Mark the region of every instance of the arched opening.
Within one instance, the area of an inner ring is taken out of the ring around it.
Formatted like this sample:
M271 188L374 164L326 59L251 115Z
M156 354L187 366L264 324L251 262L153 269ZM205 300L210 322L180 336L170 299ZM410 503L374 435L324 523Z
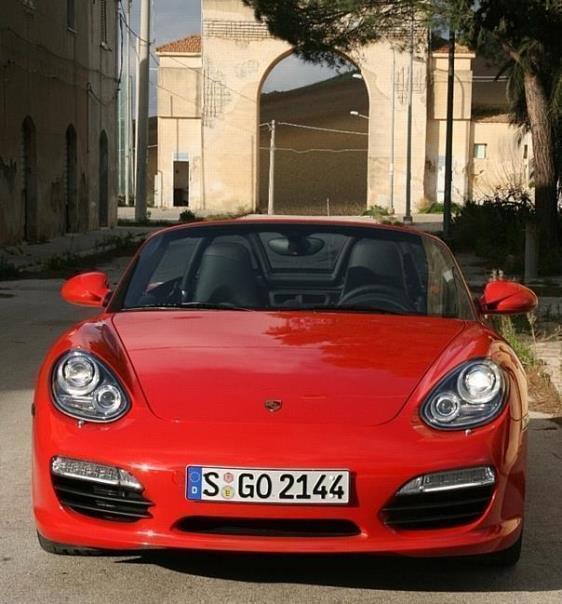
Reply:
M260 135L258 196L260 211L265 212L271 204L276 214L340 215L358 215L366 209L367 199L369 128L369 94L358 67L347 58L337 55L337 66L308 63L291 53L282 56L271 66L262 83L259 95Z
M33 121L30 117L26 117L23 122L22 127L22 172L23 176L22 189L23 223L23 233L25 241L33 241L37 239L38 235L37 229L38 225L37 170L36 130Z
M109 169L108 146L108 140L106 132L103 130L100 135L99 148L99 177L98 181L99 185L98 215L100 228L108 226L109 220L109 202L108 198L109 194Z
M65 142L66 142L65 151L65 232L75 232L80 230L79 220L77 174L77 137L76 132L73 126L69 125L66 131Z

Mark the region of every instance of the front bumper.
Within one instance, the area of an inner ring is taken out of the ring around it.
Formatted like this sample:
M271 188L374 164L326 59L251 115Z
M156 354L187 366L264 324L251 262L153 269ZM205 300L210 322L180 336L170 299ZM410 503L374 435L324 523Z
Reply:
M333 553L356 552L391 553L417 556L463 555L493 552L508 548L521 534L524 505L526 434L521 422L510 419L509 408L489 426L469 433L441 433L400 416L387 425L368 427L321 425L228 424L196 425L159 421L147 411L128 416L111 426L87 424L80 428L77 422L45 407L34 421L33 489L35 518L39 532L49 540L70 545L106 549L182 548L256 552ZM348 468L352 473L352 501L348 506L273 505L193 502L185 498L185 468L189 465L262 468ZM426 530L396 530L386 525L381 511L400 487L416 476L431 472L490 464L496 471L496 487L491 501L481 518L465 526ZM95 519L62 507L54 491L50 473L50 460L58 455L118 466L131 472L145 487L144 496L154 503L150 517L130 524ZM200 516L251 519L335 520L355 523L360 532L352 536L324 537L285 537L202 534L182 531L178 524L184 518Z

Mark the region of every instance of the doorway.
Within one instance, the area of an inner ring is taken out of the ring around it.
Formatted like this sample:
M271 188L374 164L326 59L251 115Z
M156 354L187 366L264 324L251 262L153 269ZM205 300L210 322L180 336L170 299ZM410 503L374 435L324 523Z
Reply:
M23 154L22 152L23 176L22 203L23 207L23 230L24 240L29 241L37 240L38 234L37 230L38 222L37 176L37 163L36 130L33 121L30 117L26 117L22 125L22 132Z
M67 129L66 134L65 173L65 213L64 220L65 224L64 229L66 233L79 231L78 193L77 180L77 136L74 128L71 124Z
M109 222L109 209L108 205L109 187L109 169L108 146L108 140L106 132L102 131L100 135L99 152L99 201L98 205L99 225L101 227L107 227Z
M173 169L174 171L174 182L173 186L174 192L174 207L185 207L189 206L189 180L190 176L189 171L189 161L174 161Z

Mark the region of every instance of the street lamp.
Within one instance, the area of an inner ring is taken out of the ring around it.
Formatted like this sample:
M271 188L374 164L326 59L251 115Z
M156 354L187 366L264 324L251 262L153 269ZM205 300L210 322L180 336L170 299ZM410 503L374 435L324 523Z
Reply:
M369 120L369 117L366 115L362 114L358 111L354 110L352 110L349 112L352 116L361 118L367 120Z

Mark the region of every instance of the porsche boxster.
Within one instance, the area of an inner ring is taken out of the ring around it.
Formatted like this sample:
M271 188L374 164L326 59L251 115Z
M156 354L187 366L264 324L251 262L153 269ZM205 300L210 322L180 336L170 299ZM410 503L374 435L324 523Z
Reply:
M40 545L51 553L78 554L98 550L169 548L255 552L388 553L412 556L475 556L505 565L519 559L523 531L528 413L526 375L513 349L491 326L490 315L530 312L538 302L533 292L512 281L492 281L478 299L471 295L453 255L440 239L416 230L364 222L299 219L248 219L173 227L152 235L140 248L118 286L111 292L106 275L98 272L79 275L64 283L62 295L67 302L100 308L102 313L71 328L52 346L40 370L33 405L33 496Z

